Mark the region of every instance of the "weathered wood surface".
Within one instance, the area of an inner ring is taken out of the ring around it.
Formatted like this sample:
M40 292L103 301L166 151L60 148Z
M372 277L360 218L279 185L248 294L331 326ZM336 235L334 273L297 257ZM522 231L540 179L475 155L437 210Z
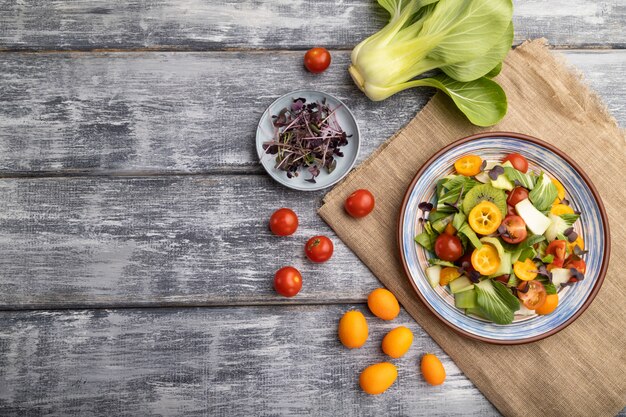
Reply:
M0 57L0 175L113 172L120 173L187 172L261 172L254 145L256 126L263 111L278 96L297 89L310 88L323 90L342 98L356 115L363 133L361 160L365 158L387 138L411 119L433 93L431 89L415 89L403 92L383 102L370 102L353 84L346 70L349 60L349 51L334 51L332 67L323 75L312 75L302 68L302 52L126 53L65 53L43 54L4 53ZM591 86L598 91L618 120L623 123L626 119L626 86L622 81L626 76L626 51L569 51L564 54L586 77Z
M40 312L0 312L0 412L3 416L32 415L82 416L95 415L153 415L258 416L262 415L319 416L359 416L363 415L416 416L447 415L490 416L498 413L443 352L404 311L394 322L385 322L372 316L364 306L335 306L250 307L197 309L103 310ZM399 373L397 382L382 396L368 396L358 389L358 377L361 370L373 363L390 360L379 348L385 333L400 324L410 328L416 337L411 349L403 358L394 361ZM336 335L339 317L351 308L357 308L366 315L370 330L368 342L360 349L349 351L340 344ZM448 375L444 386L432 387L424 382L418 370L419 357L432 351L442 359Z
M374 0L349 0L338 2L331 0L261 0L227 1L195 0L109 1L91 0L69 1L57 0L25 0L0 2L0 48L16 50L73 50L147 48L167 48L183 50L208 50L230 48L304 49L318 44L331 48L348 49L383 27L387 17ZM591 0L516 0L514 17L517 43L527 38L546 37L556 46L624 47L626 40L622 19L626 11L626 4L620 0L597 1Z
M315 213L323 192L304 194L286 189L265 175L198 176L119 178L26 178L0 179L0 309L188 305L362 302L370 290L381 285L371 273ZM285 265L293 265L303 273L304 286L297 298L289 299L277 295L273 289L273 277L276 270ZM283 205L293 208L300 217L300 227L294 236L282 238L276 237L268 230L268 220L272 212ZM335 242L335 252L331 260L323 264L313 264L304 256L304 243L316 234L327 234Z

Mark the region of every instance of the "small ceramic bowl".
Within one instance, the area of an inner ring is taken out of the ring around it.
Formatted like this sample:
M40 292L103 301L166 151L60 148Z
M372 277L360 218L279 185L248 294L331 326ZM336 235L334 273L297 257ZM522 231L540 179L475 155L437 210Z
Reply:
M401 259L406 273L418 296L429 309L449 327L467 337L496 344L519 344L533 342L555 334L573 322L591 303L602 285L609 262L610 246L608 222L605 210L597 191L584 171L566 154L548 143L522 134L506 132L490 132L467 137L447 146L428 160L417 173L406 193L399 217L398 238ZM424 269L429 265L428 258L435 256L418 245L412 240L421 231L419 203L425 201L433 202L435 198L434 185L438 179L454 172L453 164L460 157L470 154L478 155L485 160L496 161L513 152L521 153L529 162L529 169L539 172L543 171L563 184L566 191L566 196L574 210L583 213L575 225L576 232L583 237L588 253L584 256L587 266L584 279L574 285L559 289L559 306L553 313L546 315L526 315L516 314L513 323L506 325L495 324L472 315L466 315L464 311L455 307L454 297L443 287L432 288L428 283Z
M311 90L297 90L284 95L273 102L262 115L258 125L256 136L256 146L258 155L264 168L273 179L289 188L304 191L311 191L320 190L334 185L349 173L356 161L360 147L360 132L354 116L347 106L338 99L331 95L323 92ZM316 178L316 183L306 182L311 176L305 168L300 168L298 177L288 178L286 172L275 168L276 162L275 155L267 154L263 148L263 143L272 140L274 133L274 128L271 117L278 114L284 108L289 108L296 98L305 98L307 103L325 100L331 109L337 108L335 115L337 122L345 132L349 135L348 144L339 148L345 156L336 158L338 164L331 174L325 169L321 169L321 173Z

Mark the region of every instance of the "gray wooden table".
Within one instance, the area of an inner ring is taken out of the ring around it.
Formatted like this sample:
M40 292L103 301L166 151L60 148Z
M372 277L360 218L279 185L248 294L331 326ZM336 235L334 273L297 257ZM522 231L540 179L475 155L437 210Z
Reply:
M261 170L253 146L256 123L269 102L292 89L312 88L328 91L349 103L365 132L360 161L413 117L434 93L429 90L408 90L382 103L370 103L353 85L346 71L351 47L382 26L384 16L373 0L185 0L121 1L73 0L0 0L0 327L0 415L95 415L344 415L498 415L494 408L435 343L404 311L392 324L370 319L370 342L362 349L346 352L335 338L340 315L352 307L366 312L365 296L380 283L315 214L323 193L292 192L271 181ZM592 1L519 0L515 2L516 41L543 36L583 73L590 85L598 91L622 126L626 123L626 41L624 0ZM394 387L382 396L370 397L358 390L359 371L384 357L378 346L385 331L398 324L411 328L416 337L412 350L398 362L400 375ZM306 280L302 291L294 300L277 296L272 289L273 271L287 263L300 268ZM276 239L267 230L268 215L279 206L295 208L302 225L294 238ZM303 259L303 240L320 232L334 239L336 251L331 262L315 266ZM428 387L417 372L419 356L428 350L442 359L449 375L443 387ZM302 69L303 51L318 44L332 50L333 66L323 75L311 75Z

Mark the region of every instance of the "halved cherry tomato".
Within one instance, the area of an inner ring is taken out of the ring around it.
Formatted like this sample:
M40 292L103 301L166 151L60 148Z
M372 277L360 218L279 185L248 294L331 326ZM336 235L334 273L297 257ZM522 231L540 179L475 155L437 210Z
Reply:
M502 276L495 277L494 280L498 281L506 285L508 283L509 279L510 278L506 275L500 275Z
M448 223L445 228L444 233L450 235L454 235L456 234L456 230L452 224L453 223Z
M556 294L550 294L546 296L546 299L544 303L541 307L535 309L535 312L540 315L546 315L551 313L555 310L558 305L558 300L559 302L558 295Z
M567 269L574 268L580 272L581 274L585 274L586 270L586 264L584 260L570 256L565 263L563 267Z
M531 310L535 310L542 307L544 305L546 298L546 292L545 288L541 282L537 281L526 281L519 284L517 294L519 299L521 300L525 307Z
M287 236L293 234L297 230L298 224L298 218L295 212L290 209L286 208L280 208L274 212L270 218L269 226L271 231L276 235L281 236Z
M574 210L569 206L564 204L555 204L551 207L550 212L555 215L559 216L563 214L574 214Z
M564 260L562 259L554 258L552 263L548 264L546 268L548 272L555 268L562 268L564 263Z
M523 200L528 198L529 193L527 189L523 187L515 187L509 194L507 198L507 204L514 207L516 204Z
M463 254L463 247L460 239L456 236L449 235L444 233L438 236L435 242L435 252L438 258L448 261L453 262L459 259Z
M527 236L527 232L526 225L524 221L520 216L514 215L509 215L502 221L502 225L506 227L506 231L500 237L507 242L512 244L516 244L522 242Z
M514 206L508 205L507 206L507 215L517 215L517 213Z
M501 212L495 204L487 201L482 201L471 210L468 219L470 227L477 233L483 235L487 235L495 232L501 224L502 218Z
M471 262L474 269L483 275L490 275L495 273L498 269L500 265L500 259L497 251L494 246L487 244L483 244L482 247L474 250L471 257Z
M564 240L555 240L550 242L545 251L547 255L553 255L555 260L559 260L563 261L565 259L567 251L567 242Z
M275 290L280 294L286 297L293 297L299 292L302 287L302 277L299 271L295 267L287 266L280 269L275 273L274 284Z
M556 186L557 190L557 197L554 202L553 204L557 204L561 202L565 197L565 189L563 185L557 180L553 178L552 177L551 182Z
M513 265L515 275L520 279L524 281L530 281L535 279L537 275L537 268L534 262L529 258L522 262L517 260Z
M468 252L469 253L466 253L454 263L460 267L463 267L463 264L466 263L465 268L466 273L470 273L475 271L471 263L471 258L472 254Z
M328 50L324 48L320 47L316 47L307 51L304 57L304 65L309 72L316 73L320 73L326 70L329 66L331 62L331 56Z
M501 160L503 163L508 161L512 164L514 168L523 173L526 173L528 169L528 162L525 157L518 153L511 153Z
M461 276L461 275L455 267L446 267L441 270L439 283L442 287L448 284L452 281Z
M351 216L355 218L361 218L366 216L373 211L375 204L375 199L372 193L365 189L359 189L354 192L347 198L345 202L344 207L347 213Z
M317 263L321 263L326 261L330 259L333 253L334 247L332 241L328 237L324 236L314 236L308 240L305 246L305 253L308 258L312 261Z
M479 156L475 155L468 155L463 157L462 157L455 162L454 166L458 174L466 176L474 176L480 173L480 169L482 164L482 160Z

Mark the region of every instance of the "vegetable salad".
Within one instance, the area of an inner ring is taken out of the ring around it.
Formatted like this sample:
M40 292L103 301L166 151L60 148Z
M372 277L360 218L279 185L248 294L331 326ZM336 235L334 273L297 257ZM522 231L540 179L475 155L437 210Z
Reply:
M477 155L465 155L454 163L455 173L440 179L436 185L436 202L420 202L422 232L415 237L415 242L434 254L425 272L431 287L445 286L455 298L455 305L467 313L501 324L512 323L515 313L526 315L551 313L559 306L558 292L562 287L572 285L585 278L584 239L576 233L573 226L581 215L570 207L563 184L543 172L534 172L528 169L528 161L521 155L513 152L500 161L484 161Z

